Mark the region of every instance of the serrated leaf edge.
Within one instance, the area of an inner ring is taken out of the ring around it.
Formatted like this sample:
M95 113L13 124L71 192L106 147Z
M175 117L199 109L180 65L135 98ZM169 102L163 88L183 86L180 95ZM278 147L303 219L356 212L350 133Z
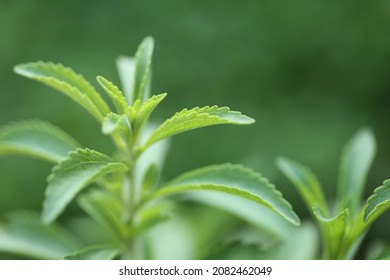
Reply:
M292 205L285 199L280 191L267 179L260 174L256 172L252 169L239 164L226 163L219 165L213 165L197 169L192 171L186 172L183 176L181 175L159 188L154 195L157 196L164 193L164 187L175 186L175 182L185 179L187 176L199 173L204 169L213 168L222 169L241 170L253 179L261 182L274 193L283 203L287 208L294 218L288 217L281 213L270 204L267 200L263 198L258 195L246 190L231 186L218 186L222 189L228 188L232 190L237 190L237 192L245 193L250 195L256 201L261 204L274 210L281 216L290 222L295 225L300 225L300 219L293 210ZM200 186L208 188L208 186L214 186L209 189L211 190L215 190L215 185L207 184L199 184L196 186ZM176 186L180 186L179 182Z
M373 194L368 198L366 204L364 208L364 213L363 220L364 218L364 223L367 223L370 218L375 213L377 209L382 207L389 203L390 203L390 199L388 200L386 200L376 205L375 206L369 213L367 213L367 209L370 204L377 196L378 192L382 190L382 189L389 188L390 186L390 179L383 181L383 185L375 189Z
M69 162L67 161L74 159L75 156L82 155L92 155L90 154L101 156L107 161L107 164L110 164L111 172L109 173L116 172L127 171L127 167L125 164L118 162L114 162L111 158L106 155L87 148L83 149L79 148L75 150L70 152L69 152L67 157L65 158L55 166L52 169L51 173L47 178L48 186L45 191L45 199L43 205L42 219L44 223L48 224L54 221L63 211L66 207L67 204L61 209L59 211L56 215L48 217L45 211L47 203L47 198L51 192L51 188L49 188L51 181L59 174L57 173L67 169L63 167ZM95 178L95 176L85 183L85 185L82 189L93 182ZM97 163L92 161L87 162L90 163ZM66 202L69 203L69 201ZM75 197L71 198L72 199Z

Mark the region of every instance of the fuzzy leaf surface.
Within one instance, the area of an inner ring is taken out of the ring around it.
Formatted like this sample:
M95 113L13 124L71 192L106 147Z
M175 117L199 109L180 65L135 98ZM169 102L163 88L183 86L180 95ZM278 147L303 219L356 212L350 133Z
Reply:
M283 157L279 157L276 162L278 167L284 174L293 184L297 189L300 193L306 203L309 210L311 210L313 206L317 204L323 212L327 215L328 213L328 208L326 200L321 186L313 172L308 168L298 163Z
M97 120L101 121L103 117L110 112L109 107L88 81L87 81L80 75L76 73L70 68L66 67L61 64L55 64L51 62L44 62L40 61L31 63L21 64L14 67L15 72L21 75L43 83L62 92L79 104L92 114Z
M109 173L120 172L126 171L126 167L123 163L115 162L107 156L98 152L88 149L78 149L75 151L70 153L68 157L53 168L52 172L48 178L48 185L45 194L45 198L43 208L42 218L45 223L51 223L62 213L65 208L82 189L99 178Z
M151 70L152 58L154 46L154 41L152 37L146 37L141 43L138 48L135 57L135 66L134 81L133 100L139 99L142 101L148 97L145 93L148 87L148 83L151 75Z
M365 181L370 167L374 158L376 149L375 137L370 129L361 129L350 141L345 147L341 158L339 184L339 193L340 209L350 208L351 213L355 213L361 203Z
M213 191L225 193L244 198L262 205L272 210L291 223L295 225L300 225L299 218L292 209L291 205L283 198L281 193L271 184L264 178L250 169L240 165L226 164L221 165L215 165L194 170L183 174L166 184L153 195L156 197L161 197L195 190L204 191Z
M126 109L127 105L126 99L124 95L119 89L119 88L105 78L101 76L97 76L97 80L109 97L114 105L119 115L120 114L124 114Z
M75 252L64 257L65 260L111 260L118 256L119 252L120 253L119 249L111 245L101 244L96 244L92 245Z
M190 110L185 109L177 113L172 117L167 120L157 128L157 129L150 137L145 144L143 149L145 149L159 140L172 136L176 134L194 129L213 125L224 124L238 124L243 125L252 124L254 120L236 111L232 111L227 107L207 106L200 108L197 107Z
M8 223L0 224L0 251L10 253L19 256L40 259L60 259L65 255L70 253L78 248L78 242L64 229L57 225L51 225L49 226L43 225L38 215L34 213L24 212L15 212L8 215L7 216Z
M68 152L81 146L73 138L58 128L46 122L35 120L32 121L27 121L15 122L0 129L0 155L5 154L10 154L14 153L38 158L54 162L58 162L66 156Z
M368 198L364 211L364 222L367 223L371 223L390 207L390 180L385 180L387 181L384 181L383 185L375 189L373 195Z

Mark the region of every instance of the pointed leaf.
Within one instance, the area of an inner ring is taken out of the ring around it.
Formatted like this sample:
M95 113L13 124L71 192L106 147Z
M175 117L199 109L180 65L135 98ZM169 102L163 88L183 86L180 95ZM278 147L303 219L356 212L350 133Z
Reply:
M141 99L139 100L143 101L148 97L145 93L147 89L151 73L152 56L154 47L154 41L152 37L146 37L141 43L138 48L135 57L135 72L134 79L133 100Z
M64 229L57 225L53 225L47 226L43 225L38 215L34 213L22 212L17 212L7 215L9 222L5 224L0 224L0 251L31 258L44 259L60 259L65 255L70 253L78 248L78 242Z
M58 162L66 156L68 152L81 146L76 141L67 134L58 128L46 122L36 120L28 121L15 122L0 129L0 155L5 154L17 153L22 155L35 157L53 162Z
M349 208L351 213L355 213L361 203L366 177L375 155L376 147L375 138L370 129L361 129L351 140L344 149L341 159L339 183L339 193L340 209Z
M61 64L55 64L51 62L44 63L46 62L38 62L21 64L14 67L15 72L23 76L36 80L54 88L62 92L89 111L97 120L101 121L103 117L111 111L108 106L96 90L80 75L76 73L71 69L66 67Z
M111 260L117 257L120 253L119 249L112 245L102 244L95 244L93 245L92 245L75 252L64 257L65 260Z
M123 206L121 201L116 197L112 196L114 195L100 190L94 190L86 194L83 194L78 200L80 207L90 216L97 222L111 231L118 237L126 236L128 231L126 226L122 220L122 210Z
M321 211L317 204L313 208L314 214L323 230L323 234L325 235L324 241L329 242L326 245L328 251L327 253L327 257L333 259L337 258L337 254L341 249L346 231L348 221L349 217L349 210L347 209L341 212L336 216L332 218L326 218Z
M42 218L45 223L51 223L61 214L64 209L83 188L106 174L114 172L122 172L126 171L126 166L122 163L112 161L112 159L105 155L89 149L78 149L75 151L70 153L68 157L53 168L52 172L48 179L49 184L46 190L43 208Z
M123 90L125 94L128 105L133 103L133 90L134 86L135 64L135 60L133 57L121 56L116 61L117 67L119 74Z
M312 171L306 167L298 163L283 157L279 157L276 162L278 167L284 174L293 184L297 189L300 193L306 203L309 210L311 210L316 203L318 206L325 215L328 215L329 212L327 203L321 186L316 177Z
M364 222L367 223L371 223L376 219L384 212L388 209L390 208L390 180L385 180L387 181L384 181L383 185L375 189L373 195L368 198L364 211Z
M190 130L207 126L222 124L239 124L244 125L253 123L254 119L241 114L240 112L232 111L227 107L218 108L216 105L211 107L207 106L202 108L197 107L190 110L185 109L177 113L172 117L164 122L151 136L142 148L145 149L156 142L160 140L174 135L183 132Z
M149 117L152 112L161 101L165 98L167 94L163 93L164 94L155 95L145 101L138 110L137 115L134 122L134 130L139 130L143 124L147 121Z
M179 193L197 190L212 191L220 192L244 198L250 201L256 202L269 208L294 225L299 225L300 222L298 217L292 209L291 205L283 198L281 193L271 184L264 178L250 169L239 165L226 164L222 165L216 165L202 168L185 173L173 180L169 182L162 188L156 191L154 197L162 197Z
M97 80L101 86L103 88L110 98L117 110L118 114L124 114L126 110L127 104L125 97L121 91L112 83L103 77L98 75Z

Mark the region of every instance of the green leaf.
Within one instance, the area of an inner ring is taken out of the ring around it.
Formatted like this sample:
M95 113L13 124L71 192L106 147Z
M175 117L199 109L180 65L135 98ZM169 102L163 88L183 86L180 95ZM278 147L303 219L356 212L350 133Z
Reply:
M387 249L382 252L380 252L382 253L376 256L376 260L390 260L390 247L387 248Z
M194 191L184 194L184 199L198 202L213 207L218 208L239 218L256 228L261 230L264 235L271 239L283 239L287 237L295 226L292 225L275 212L270 209L258 204L257 202L249 200L245 198L231 195L227 193L208 191L209 192Z
M364 211L364 222L367 223L371 223L375 220L384 212L388 209L390 208L390 180L385 180L387 181L384 181L383 185L375 189L373 195L368 198Z
M325 215L329 214L328 206L321 186L313 172L308 168L298 163L283 157L279 157L276 161L278 167L284 174L293 184L297 189L300 193L306 203L309 210L311 210L313 206L317 204L318 206Z
M121 91L112 83L103 77L98 75L97 80L101 86L105 91L110 98L117 110L118 114L124 114L126 110L127 104L125 97Z
M117 257L120 253L119 249L114 246L105 244L95 244L93 245L92 245L75 252L64 257L65 260L111 260Z
M167 94L163 93L164 94L155 95L145 101L140 107L137 112L136 119L135 117L134 124L134 130L137 131L141 128L143 124L147 121L150 115L159 103L165 98Z
M128 119L126 115L121 115L121 116L114 113L109 113L105 118L102 125L102 133L106 135L112 134L119 131L121 132L125 139L130 139L132 134L131 127Z
M145 151L141 154L136 162L134 170L135 181L136 189L141 191L144 177L147 171L151 165L155 165L160 176L162 171L164 164L169 148L169 139L165 139L160 141ZM153 124L148 122L141 131L140 138L141 143L145 142L151 134L157 127Z
M0 155L5 154L10 154L14 153L39 158L53 162L57 162L64 158L68 153L70 151L75 149L81 146L76 141L67 134L58 128L46 122L36 120L31 121L21 121L10 124L0 129Z
M75 151L70 153L68 157L53 168L52 172L48 178L48 186L46 190L43 208L42 218L45 223L51 223L62 213L64 209L83 188L106 174L116 172L122 172L126 171L126 166L122 163L112 161L112 159L105 155L89 149L78 149Z
M36 80L54 88L62 92L86 109L89 112L99 121L103 120L103 116L107 115L110 111L109 107L92 86L80 75L74 72L72 69L65 67L61 64L55 64L51 62L44 63L46 62L38 62L21 64L14 67L15 72L23 76Z
M131 236L129 236L133 238L143 234L150 229L155 227L156 225L169 220L168 211L172 209L173 207L171 203L166 201L158 201L160 202L150 204L141 208L137 216L134 221L134 223L131 228Z
M133 57L121 56L116 61L117 67L119 74L123 90L125 94L128 105L133 103L133 95L134 82L135 68L135 60Z
M311 223L306 221L299 227L292 229L288 236L285 240L281 240L280 243L273 247L268 249L268 257L266 254L263 258L259 256L260 257L256 259L265 259L264 257L267 257L267 259L284 260L312 260L318 257L319 245L318 234L314 223Z
M299 218L292 209L291 205L283 198L281 193L271 184L264 178L250 169L240 165L224 164L222 165L215 165L198 169L185 173L173 180L169 182L162 188L155 192L154 197L162 197L195 190L213 191L225 193L235 196L241 197L265 206L272 210L291 223L295 225L300 225Z
M202 108L197 107L190 110L185 109L179 112L159 126L155 132L150 137L144 145L143 149L145 149L156 142L160 140L174 135L183 132L190 130L207 126L222 124L239 124L244 125L253 123L254 119L241 114L240 112L232 111L227 107L218 108L216 105L211 107L207 106Z
M149 97L144 93L147 91L149 80L150 80L151 72L152 57L154 46L154 41L152 37L146 37L141 43L138 48L135 57L134 87L133 92L133 100L139 99L142 101Z
M251 228L242 230L233 238L228 241L225 249L220 252L211 259L246 260L310 260L318 258L319 242L315 224L310 222L303 222L300 227L291 227L286 233L284 238L275 241L271 241L261 236L258 230Z
M123 206L121 201L110 193L99 190L94 190L86 194L81 195L78 201L81 208L90 216L97 222L111 231L118 237L122 237L128 235L128 230L126 226L122 220L122 210Z
M142 182L142 195L145 196L149 194L152 190L154 190L157 185L159 178L160 175L159 172L158 168L156 164L151 164L145 173Z
M0 251L31 258L44 259L60 259L65 255L70 253L78 248L78 243L73 236L69 234L66 230L57 225L46 226L41 223L39 216L34 213L24 212L15 212L7 215L8 223L0 224Z
M339 209L349 208L352 213L356 213L362 200L363 190L367 174L374 158L376 149L375 137L370 129L361 129L351 140L345 147L341 158L338 197L340 204Z
M349 217L349 209L346 209L338 214L338 215L332 218L326 218L321 211L317 204L313 208L314 214L323 230L323 234L325 235L324 241L327 242L326 247L327 253L327 257L331 259L336 259L339 252L341 252L341 246L342 246L346 231Z

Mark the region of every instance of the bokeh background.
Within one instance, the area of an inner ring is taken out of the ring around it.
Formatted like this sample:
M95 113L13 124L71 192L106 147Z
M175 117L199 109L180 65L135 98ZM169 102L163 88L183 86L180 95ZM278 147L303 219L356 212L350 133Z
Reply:
M166 180L186 170L210 164L227 162L242 163L254 168L275 183L301 216L308 215L301 200L291 185L275 167L274 160L279 155L285 155L309 166L315 171L330 197L334 195L337 182L339 156L345 142L362 126L371 127L376 134L378 146L377 155L368 179L366 197L390 175L390 78L390 1L382 0L362 1L307 0L287 1L176 1L172 0L106 1L50 0L28 1L0 0L0 126L11 121L36 118L47 120L62 128L88 147L106 152L114 150L108 140L100 135L100 127L88 114L64 96L47 87L15 75L11 69L15 64L39 60L60 62L75 69L96 85L95 77L100 74L119 84L114 61L118 55L131 55L144 37L151 34L155 40L153 75L153 93L168 92L168 96L152 117L156 120L166 118L181 108L219 104L231 107L256 119L256 123L251 126L236 127L218 126L190 132L174 138L163 176ZM0 158L0 214L19 208L40 210L47 175L52 165L35 160L16 157ZM367 237L367 245L373 237L390 241L389 213L378 220Z

